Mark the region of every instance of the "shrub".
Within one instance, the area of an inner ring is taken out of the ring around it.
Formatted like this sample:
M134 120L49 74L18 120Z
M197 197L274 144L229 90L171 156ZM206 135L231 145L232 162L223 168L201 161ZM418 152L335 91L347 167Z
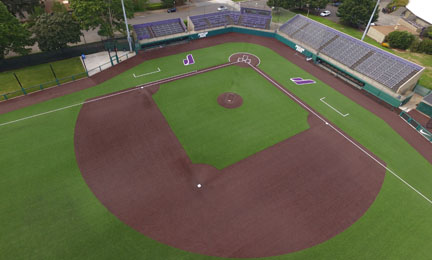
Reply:
M422 31L421 36L427 38L425 37L432 39L432 26L430 26L426 28Z
M420 48L420 44L421 42L419 38L417 37L416 36L412 43L410 47L410 51L415 52L421 52Z
M151 3L147 5L146 9L149 10L156 10L163 9L166 7L161 3Z
M187 28L188 23L188 20L186 19L182 21L184 22L184 23Z
M432 54L432 40L431 40L427 38L426 38L422 40L419 45L419 49L420 51L428 54Z
M404 50L411 46L412 42L413 42L415 37L411 34L405 31L393 31L395 32L391 32L388 36L388 40L391 47L394 48L402 49Z

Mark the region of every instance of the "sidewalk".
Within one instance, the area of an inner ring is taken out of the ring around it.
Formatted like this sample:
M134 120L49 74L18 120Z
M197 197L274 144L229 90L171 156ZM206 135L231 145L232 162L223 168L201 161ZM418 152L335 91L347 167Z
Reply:
M111 67L136 55L136 53L135 52L121 51L117 52L118 60L118 62L114 52L110 52L110 55L107 51L102 51L104 52L93 53L95 54L86 55L84 62L81 57L81 61L84 63L85 61L85 65L88 71L89 76L91 76L102 71ZM110 56L111 54L111 59L110 61Z

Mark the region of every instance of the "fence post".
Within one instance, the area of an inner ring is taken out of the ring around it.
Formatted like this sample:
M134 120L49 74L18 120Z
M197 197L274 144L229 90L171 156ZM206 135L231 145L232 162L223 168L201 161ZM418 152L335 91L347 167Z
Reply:
M22 91L24 95L27 95L27 93L23 87L17 76L15 72L13 73L21 88L21 92Z
M119 64L119 60L117 51L117 47L114 48L115 52L115 53L117 64Z
M56 81L57 85L61 85L59 83L59 80L57 78L55 73L51 64L49 64L50 67Z
M108 52L110 60L112 66L114 66L111 55L109 50L108 48Z

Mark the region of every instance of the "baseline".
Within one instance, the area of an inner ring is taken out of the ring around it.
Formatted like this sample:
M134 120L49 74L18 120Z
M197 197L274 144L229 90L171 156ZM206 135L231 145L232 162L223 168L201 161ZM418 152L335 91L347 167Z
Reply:
M233 65L239 62L229 62L231 63L226 63L212 67L207 68L200 70L196 70L180 74L163 79L154 81L133 87L129 89L112 94L93 99L74 104L48 111L33 115L14 120L3 123L0 123L0 127L33 118L60 111L68 109L85 104L94 102L116 96L128 93L132 91L138 90L152 86L166 83L187 77L192 76L221 68Z
M361 151L373 160L378 164L384 168L403 183L415 192L432 205L432 200L427 197L407 182L393 171L374 157L369 153L344 134L334 126L327 121L323 118L316 112L307 106L301 101L283 87L281 85L265 74L262 71L255 67L250 65L254 70L269 81L275 86L303 107L318 118L327 125L331 127L331 128Z

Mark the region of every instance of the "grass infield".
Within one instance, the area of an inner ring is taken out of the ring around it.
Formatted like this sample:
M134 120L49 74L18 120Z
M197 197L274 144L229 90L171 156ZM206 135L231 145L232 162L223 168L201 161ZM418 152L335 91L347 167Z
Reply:
M231 66L183 79L162 85L160 89L153 97L159 108L165 117L193 163L199 163L208 164L221 169L309 128L307 121L307 112L294 102L283 95L266 80L250 68L244 68L236 66ZM224 92L233 92L239 94L243 99L243 104L235 109L228 109L221 106L217 103L217 97Z
M81 176L75 160L73 141L75 123L80 107L76 107L0 127L0 198L0 259L203 259L217 259L183 251L161 244L142 235L119 221L94 197ZM333 89L265 47L246 43L229 43L148 61L98 86L6 114L0 115L0 124L9 121L81 102L87 99L174 75L227 62L229 55L236 52L250 52L261 58L260 68L329 120L387 163L387 166L428 197L432 199L432 166L416 151L382 120ZM426 201L391 174L387 174L381 191L376 200L362 218L341 234L317 246L298 252L265 259L429 259L432 252L432 205ZM288 79L293 76L317 80L317 84L298 87ZM343 117L318 100L325 96L326 100L351 116ZM193 53L196 64L189 66L182 66L182 59L189 53ZM132 73L140 74L155 70L159 66L162 72L139 78L133 78Z

